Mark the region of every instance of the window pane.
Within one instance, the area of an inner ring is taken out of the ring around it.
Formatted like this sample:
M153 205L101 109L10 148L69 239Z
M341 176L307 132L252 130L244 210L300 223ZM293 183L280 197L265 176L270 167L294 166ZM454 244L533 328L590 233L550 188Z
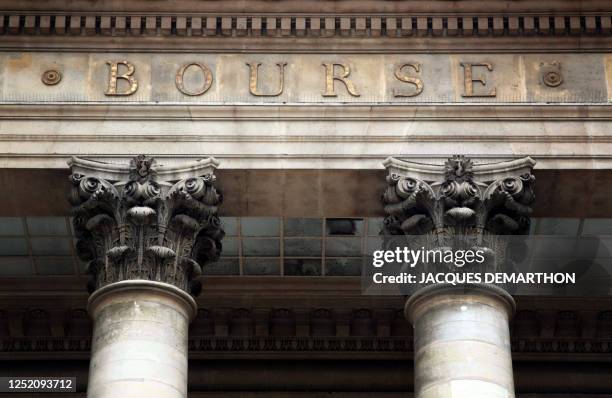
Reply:
M284 264L284 274L292 276L317 276L321 275L321 259L285 259Z
M284 235L289 237L298 236L321 236L322 230L322 220L315 218L291 218L285 220L284 225Z
M358 236L362 235L363 231L363 219L341 218L327 218L326 223L327 235L351 235Z
M247 275L280 275L280 258L245 258L244 261L244 273Z
M72 254L71 245L71 240L66 238L31 238L32 253L35 255L68 255Z
M536 229L538 235L554 235L577 236L580 222L580 219L565 218L540 218L537 223L537 227Z
M48 258L35 258L34 261L37 275L70 275L75 273L74 263L72 257L50 257Z
M539 236L533 238L534 246L533 256L539 258L572 258L575 252L576 238L562 237Z
M606 259L608 262L612 256L612 238L588 237L578 239L577 247L574 253L572 253L572 257L576 258L593 260L591 259Z
M247 217L245 218L241 218L241 229L242 235L247 236L280 236L280 219L271 217Z
M584 220L582 235L612 235L612 219L606 218L597 218L599 219L592 218L588 218Z
M363 262L362 258L344 258L342 259L326 259L325 265L326 267L326 275L333 276L357 276L361 275L362 264Z
M237 218L233 217L220 217L221 223L223 228L226 235L227 236L234 236L238 235Z
M239 262L238 258L220 258L219 260L213 263L203 265L203 275L239 275Z
M25 235L25 231L24 231L22 219L18 217L0 217L0 235Z
M321 256L321 239L286 239L284 242L284 256L317 257Z
M25 238L0 238L0 255L10 255L15 256L24 255L28 255L27 243Z
M367 245L366 254L371 255L373 255L373 252L379 250L383 250L383 237L368 237L367 240Z
M265 257L280 256L280 250L279 239L262 239L244 238L243 241L243 256L259 257L257 256Z
M380 217L376 217L378 218L368 218L368 235L371 236L378 236L380 233L383 227L383 222L384 218Z
M328 238L326 241L326 256L334 257L355 256L361 256L361 238Z
M32 266L29 257L0 257L0 275L5 276L10 276L33 275Z
M28 228L28 231L31 236L42 235L49 235L64 236L68 235L68 230L66 220L64 217L28 217L26 220Z
M225 237L222 241L222 255L225 256L238 256L238 239L236 238L229 238Z

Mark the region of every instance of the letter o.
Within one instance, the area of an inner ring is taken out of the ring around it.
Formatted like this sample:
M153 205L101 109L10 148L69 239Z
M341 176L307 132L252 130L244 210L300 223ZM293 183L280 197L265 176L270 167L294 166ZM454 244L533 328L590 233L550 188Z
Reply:
M211 87L213 79L212 73L208 67L205 64L194 62L183 65L177 72L175 81L177 87L180 92L186 95L193 96L198 96L203 94ZM186 70L192 66L196 66L201 70L204 75L204 84L199 90L195 91L190 91L185 88L183 81L183 77Z

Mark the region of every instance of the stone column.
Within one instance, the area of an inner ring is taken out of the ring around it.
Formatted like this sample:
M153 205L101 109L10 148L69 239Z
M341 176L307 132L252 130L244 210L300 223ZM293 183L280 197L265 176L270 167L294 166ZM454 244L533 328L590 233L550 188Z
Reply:
M222 199L214 185L215 179L213 172L218 163L212 158L176 167L157 166L153 159L140 155L127 166L101 163L75 158L70 161L72 189L70 200L73 207L73 221L77 244L77 253L87 264L87 271L93 276L88 289L92 292L88 304L88 310L94 322L94 327L87 394L89 398L143 397L172 398L187 398L188 334L189 321L196 315L197 306L193 297L199 293L201 286L197 278L201 273L201 265L219 257L223 233L216 210Z
M435 250L460 249L482 250L487 260L481 265L458 268L442 263L432 265L434 272L447 272L502 271L509 260L511 249L505 236L526 234L529 230L530 204L534 201L533 185L535 180L531 172L535 162L529 158L493 164L473 164L471 160L461 156L455 156L441 166L412 163L390 158L386 160L388 187L383 197L387 215L383 232L387 242L413 244ZM415 398L514 398L514 388L509 330L509 321L514 311L514 300L502 287L488 284L467 283L460 285L431 284L422 286L406 301L405 314L414 326Z
M503 398L514 397L514 387L508 321L514 310L514 302L511 296L501 289L496 290L491 287L472 287L461 289L445 286L433 286L420 290L407 301L405 308L406 315L414 326L415 390L415 397L422 398Z

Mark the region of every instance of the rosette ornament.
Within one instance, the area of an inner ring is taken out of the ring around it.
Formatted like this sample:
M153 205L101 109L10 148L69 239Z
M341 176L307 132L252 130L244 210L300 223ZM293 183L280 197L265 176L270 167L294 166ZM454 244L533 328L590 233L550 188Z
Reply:
M72 188L70 199L72 207L74 229L77 239L77 255L87 263L87 270L93 277L89 287L92 292L106 285L125 280L148 280L171 284L193 295L198 295L201 286L197 278L201 273L201 266L218 258L222 248L221 242L224 235L217 212L223 196L215 187L215 159L208 159L191 165L173 168L160 166L151 158L141 155L133 159L129 167L106 164L74 158L71 162L72 173L70 177Z

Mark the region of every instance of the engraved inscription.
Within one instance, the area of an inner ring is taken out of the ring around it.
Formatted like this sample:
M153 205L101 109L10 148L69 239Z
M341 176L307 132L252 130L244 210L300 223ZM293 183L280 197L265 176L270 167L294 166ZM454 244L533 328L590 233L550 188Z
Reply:
M489 71L493 71L493 65L490 63L485 62L481 63L463 63L459 64L464 68L464 92L461 97L496 97L496 89L494 88L487 92L482 92L474 93L474 82L480 83L486 87L486 78L484 74L474 78L473 71L473 67L485 67Z
M337 97L334 84L336 80L342 82L345 86L349 94L355 97L360 97L354 85L348 78L350 74L350 68L348 64L340 63L322 63L325 68L326 75L325 84L325 91L322 95L325 97ZM336 67L343 69L340 75L335 74Z
M399 80L414 85L414 89L410 91L398 90L394 89L393 92L394 97L412 97L417 96L423 92L424 86L423 82L420 78L408 76L403 70L407 67L411 67L415 72L419 73L421 67L420 63L406 63L398 66L395 71L394 76Z
M211 87L213 79L212 73L208 67L205 64L194 62L183 65L179 70L176 75L175 80L176 86L180 92L186 95L193 96L198 96L204 94ZM191 90L186 88L184 84L184 73L191 67L198 68L203 75L204 81L201 87L195 90Z
M267 104L340 103L426 103L513 102L608 103L612 86L605 83L612 80L611 65L606 54L475 54L344 54L338 55L307 53L193 53L189 54L109 53L67 53L59 60L52 63L41 53L9 52L0 55L0 78L4 83L0 95L0 102L10 102L19 98L50 102L73 101L115 101L164 102L227 104L263 103ZM43 91L24 92L23 88L34 84ZM62 90L51 89L53 84L64 85Z
M278 96L283 93L284 81L284 69L287 64L286 62L276 64L279 69L279 74L278 89L275 91L269 93L265 93L259 90L258 85L258 73L259 67L262 63L248 62L245 64L248 65L250 69L250 77L249 90L252 95L257 96L266 96L271 97Z
M135 68L133 64L125 60L123 61L108 61L106 62L110 67L108 86L107 90L104 94L108 96L129 96L136 92L138 88L138 82L134 76ZM129 85L128 89L124 91L118 91L117 84L119 79L127 81ZM119 66L124 65L128 70L124 73L119 75Z

